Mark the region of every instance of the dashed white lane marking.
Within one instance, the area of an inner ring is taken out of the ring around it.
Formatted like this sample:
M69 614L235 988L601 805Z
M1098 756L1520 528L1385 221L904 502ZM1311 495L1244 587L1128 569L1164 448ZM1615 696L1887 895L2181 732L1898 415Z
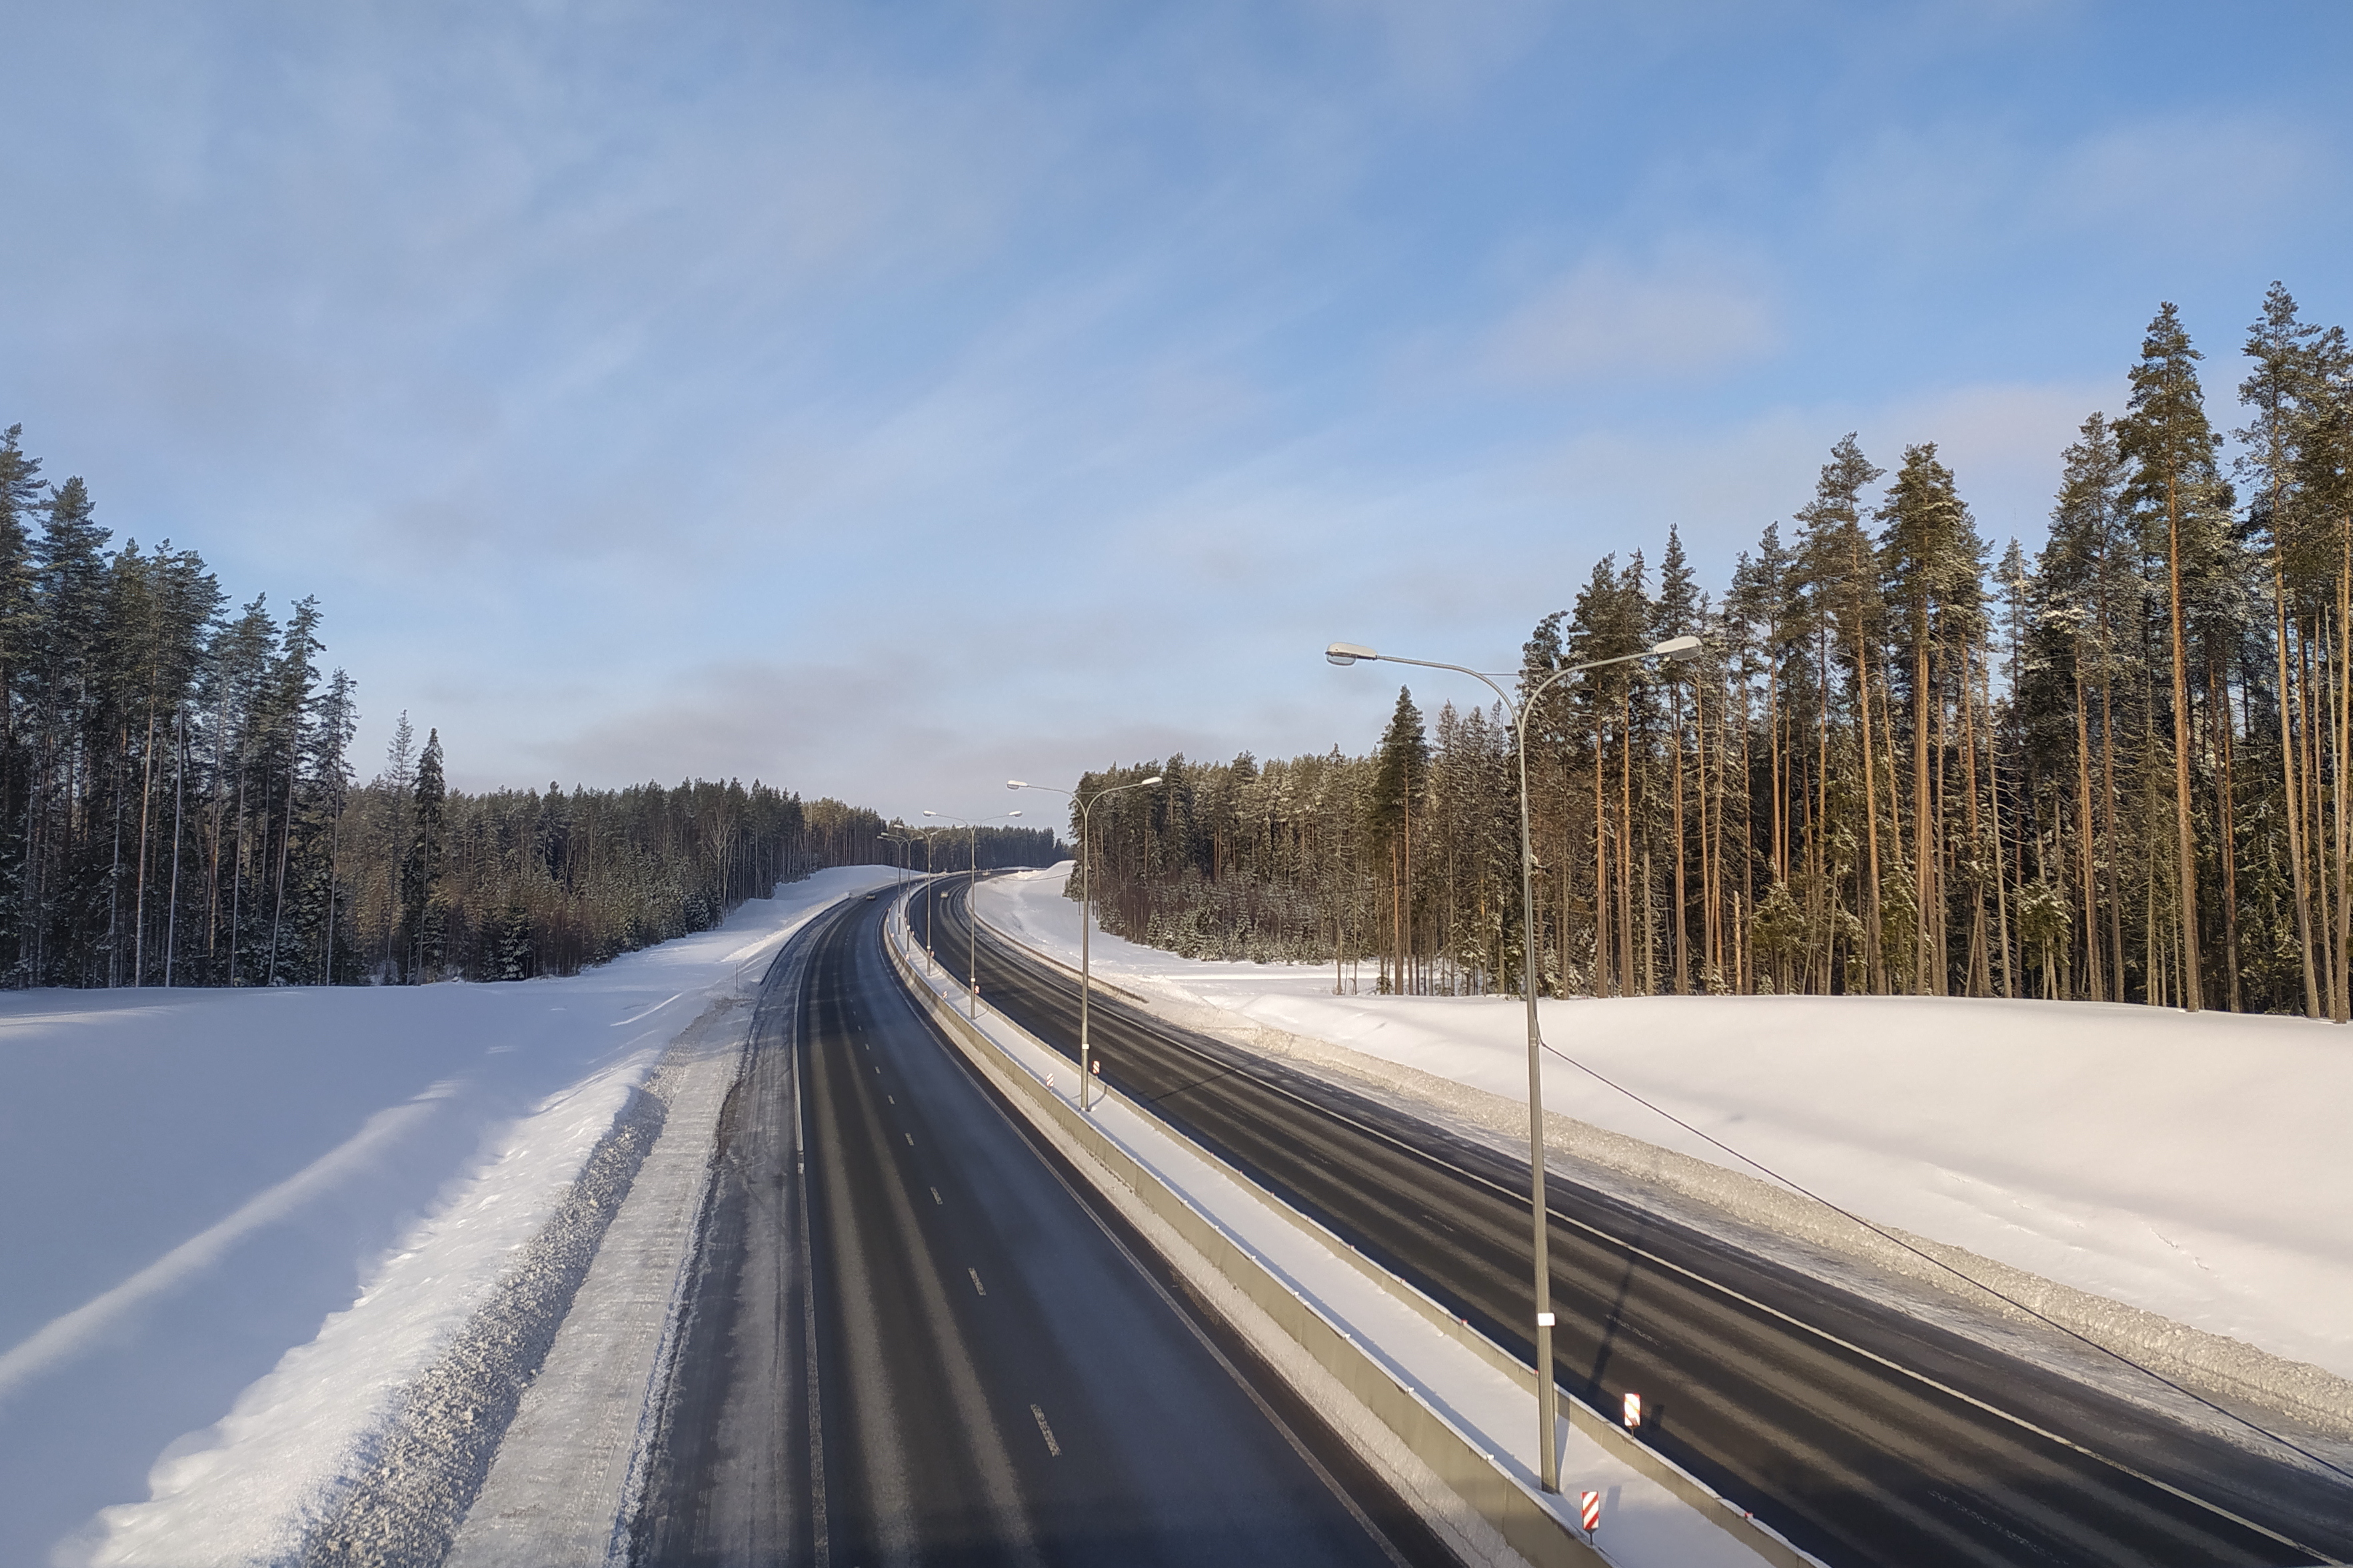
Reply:
M903 1135L908 1145L912 1147L913 1143L912 1133L904 1134Z
M895 1096L886 1094L886 1101L895 1106Z
M968 1268L967 1271L977 1294L985 1298L986 1291L976 1268Z
M1058 1458L1061 1452L1059 1444L1046 1417L1039 1405L1032 1404L1029 1408L1050 1456Z
M929 1188L936 1205L944 1205L944 1201L936 1186Z

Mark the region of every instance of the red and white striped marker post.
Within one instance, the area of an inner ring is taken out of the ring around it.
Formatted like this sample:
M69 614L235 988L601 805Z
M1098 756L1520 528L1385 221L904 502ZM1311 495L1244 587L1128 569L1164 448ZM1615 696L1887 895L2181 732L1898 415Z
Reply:
M1601 1511L1601 1497L1598 1491L1587 1490L1580 1493L1580 1526L1588 1534L1589 1540L1597 1530Z
M1630 1392L1624 1394L1623 1410L1623 1425L1630 1429L1639 1428L1641 1424L1641 1394Z

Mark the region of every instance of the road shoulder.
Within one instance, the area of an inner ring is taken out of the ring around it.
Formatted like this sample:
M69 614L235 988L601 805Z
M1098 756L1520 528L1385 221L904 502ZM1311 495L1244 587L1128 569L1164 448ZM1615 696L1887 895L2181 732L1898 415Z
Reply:
M712 1166L712 1154L722 1109L740 1071L751 1014L749 1005L731 999L712 1007L670 1047L645 1091L666 1105L664 1127L610 1225L539 1373L526 1392L448 1558L450 1568L568 1568L606 1563L631 1489L631 1474L653 1384L675 1325L676 1310Z

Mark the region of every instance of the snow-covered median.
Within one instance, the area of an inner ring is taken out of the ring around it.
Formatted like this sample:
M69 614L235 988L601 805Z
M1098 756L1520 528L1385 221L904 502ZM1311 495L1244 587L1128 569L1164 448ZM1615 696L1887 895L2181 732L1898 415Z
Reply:
M1655 998L1545 1002L1546 1040L1757 1161L1856 1214L2093 1295L2353 1379L2353 1030L2298 1019L2085 1004L1931 998ZM1193 962L1095 932L1093 973L1153 1002L1325 1042L1492 1096L1525 1103L1525 1013L1518 999L1335 995L1331 967ZM1748 1175L1754 1172L1564 1062L1546 1062L1546 1110ZM1068 866L985 881L977 894L982 917L1051 956L1077 963L1080 910L1062 895Z
M559 1210L666 1045L740 985L748 993L790 931L839 898L892 879L887 868L832 870L744 906L721 928L625 957L580 977L493 985L236 991L37 992L0 996L0 1054L9 1090L0 1104L0 1562L267 1562L282 1552L396 1397L442 1354Z

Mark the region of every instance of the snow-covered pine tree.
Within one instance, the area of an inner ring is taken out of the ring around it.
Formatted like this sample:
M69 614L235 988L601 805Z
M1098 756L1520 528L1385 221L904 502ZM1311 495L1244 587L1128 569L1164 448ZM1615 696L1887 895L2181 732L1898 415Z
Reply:
M2195 653L2211 661L2218 649L2193 647L2189 595L2221 588L2227 574L2231 493L2217 467L2220 440L2208 421L2195 364L2200 358L2169 300L2153 320L2131 374L2130 411L2117 425L2119 450L2132 468L2126 496L2143 523L2145 545L2166 561L2173 794L2178 857L2174 907L2181 952L2180 1005L2193 1013L2204 1005L2192 761L2196 746L2190 693L2199 681L2190 666Z
M1906 676L1912 773L1910 871L1915 884L1914 951L1905 963L1917 994L1947 994L1950 961L1943 803L1932 790L1932 763L1940 775L1952 741L1946 716L1968 704L1968 682L1948 666L1966 662L1982 629L1981 580L1985 551L1949 469L1937 460L1935 443L1911 446L1877 515L1883 527L1879 548L1886 595L1892 607L1892 647L1885 666Z

